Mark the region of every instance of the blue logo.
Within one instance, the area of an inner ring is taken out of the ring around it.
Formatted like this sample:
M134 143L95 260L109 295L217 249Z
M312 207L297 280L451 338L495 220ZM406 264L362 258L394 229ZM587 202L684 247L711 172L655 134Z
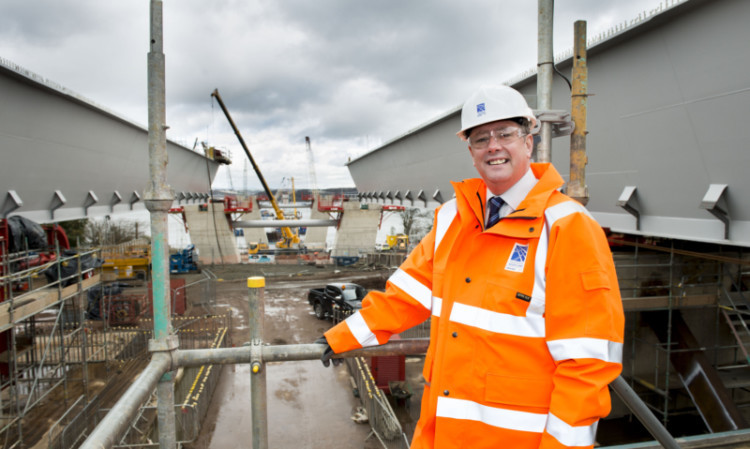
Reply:
M511 254L506 263L505 269L509 271L519 272L523 272L524 267L527 256L528 250L528 245L522 245L515 243L513 248Z
M485 107L485 103L479 103L481 104L477 104L476 109L477 113L477 117L481 117L481 116L485 115L486 111Z
M521 263L525 262L527 254L528 248L527 246L523 246L516 244L511 255L511 260L517 262L521 262Z

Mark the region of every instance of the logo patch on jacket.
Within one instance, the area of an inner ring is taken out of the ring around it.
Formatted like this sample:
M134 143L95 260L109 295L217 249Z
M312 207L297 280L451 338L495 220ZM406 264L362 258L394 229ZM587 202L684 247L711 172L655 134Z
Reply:
M528 250L528 245L522 245L515 242L513 249L505 267L505 270L517 272L523 272Z
M531 296L519 292L516 293L516 298L528 302L530 302L532 298Z

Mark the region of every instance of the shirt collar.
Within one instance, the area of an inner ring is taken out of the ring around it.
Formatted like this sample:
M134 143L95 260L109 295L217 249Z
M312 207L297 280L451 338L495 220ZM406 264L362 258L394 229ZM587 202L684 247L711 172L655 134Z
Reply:
M509 213L516 210L520 204L527 196L532 189L537 184L538 180L534 175L530 168L519 181L516 182L512 187L502 194L500 196L506 204L512 208L512 209ZM486 210L489 210L489 199L495 195L487 187L486 192Z

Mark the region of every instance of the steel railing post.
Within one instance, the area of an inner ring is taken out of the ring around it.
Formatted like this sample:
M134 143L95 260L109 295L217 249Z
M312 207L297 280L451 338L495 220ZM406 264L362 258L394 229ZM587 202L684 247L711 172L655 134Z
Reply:
M253 449L268 449L268 443L266 397L266 381L265 364L262 357L264 318L264 295L265 279L261 277L249 277L247 281L248 291L248 311L250 334L251 362L251 405L252 421Z
M680 447L674 438L651 412L646 405L621 376L618 376L610 385L613 390L633 413L649 432L664 448L671 449L679 449Z

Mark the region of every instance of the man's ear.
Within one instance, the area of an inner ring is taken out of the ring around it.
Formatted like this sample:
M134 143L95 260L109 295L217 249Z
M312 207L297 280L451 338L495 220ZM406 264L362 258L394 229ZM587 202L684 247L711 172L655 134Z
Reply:
M526 136L526 140L525 144L527 148L527 155L530 159L533 152L533 144L534 140L533 135L529 134Z

